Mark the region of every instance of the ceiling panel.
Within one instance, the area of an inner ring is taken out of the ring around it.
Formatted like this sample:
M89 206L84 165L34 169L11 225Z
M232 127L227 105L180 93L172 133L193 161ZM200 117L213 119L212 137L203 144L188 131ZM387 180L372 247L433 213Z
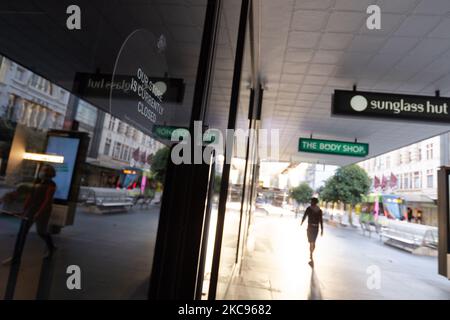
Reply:
M334 89L351 89L355 83L360 90L418 94L432 94L439 88L442 95L450 93L450 17L450 1L406 0L373 0L300 0L294 1L278 0L275 9L286 34L279 33L278 39L272 38L274 31L261 33L261 60L265 62L263 68L269 69L272 60L277 62L278 71L271 69L278 77L271 77L265 97L271 97L271 101L264 101L262 128L280 130L280 158L285 161L299 161L343 165L360 161L356 158L317 155L298 152L298 140L301 136L340 140L368 142L370 146L370 157L449 131L448 126L375 120L357 120L331 116L331 102ZM369 4L379 4L382 10L382 30L368 30L365 25L366 9ZM274 7L273 0L261 0L261 25L268 19L274 27L277 23L267 8ZM267 78L263 71L261 77Z

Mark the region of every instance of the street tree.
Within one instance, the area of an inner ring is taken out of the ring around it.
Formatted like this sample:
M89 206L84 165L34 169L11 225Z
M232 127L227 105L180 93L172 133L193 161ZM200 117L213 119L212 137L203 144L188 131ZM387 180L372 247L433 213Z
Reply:
M371 179L363 169L356 165L351 165L340 168L336 171L335 175L328 179L320 195L321 199L328 202L336 202L340 201L353 206L361 202L363 196L368 194L371 183Z
M158 182L162 184L164 184L164 183L168 161L170 154L170 150L167 146L157 151L153 158L151 166L151 170L154 176L154 179Z
M313 190L307 183L303 183L298 186L290 190L290 197L300 204L308 203L312 197L313 195Z

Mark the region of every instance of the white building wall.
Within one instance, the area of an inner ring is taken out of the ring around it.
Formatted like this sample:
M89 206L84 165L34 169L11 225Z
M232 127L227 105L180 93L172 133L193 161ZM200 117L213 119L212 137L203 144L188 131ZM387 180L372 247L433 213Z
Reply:
M398 179L397 187L386 191L390 192L394 192L398 194L423 194L435 199L437 198L437 172L440 166L440 137L435 137L430 139L414 144L392 152L359 163L360 166L367 171L368 175L373 179L377 177L382 180L383 175L389 179L393 173Z
M335 174L338 168L337 166L333 166L327 165L326 166L320 165L315 165L315 173L314 184L313 189L316 190L325 185L326 181Z
M70 93L40 77L10 60L0 56L0 117L12 112L14 120L31 127L35 127L43 129L62 129L66 112L70 97ZM148 156L157 152L163 145L155 140L116 118L114 127L110 129L109 125L111 116L106 113L103 125L99 150L99 155L97 159L90 159L100 164L119 169L125 166L133 165L132 160L132 154L137 148ZM128 155L124 157L113 157L114 146L117 141L121 146L120 155L124 155L123 148L128 147ZM107 138L112 141L108 155L104 154ZM140 167L148 167L148 165L136 163ZM16 97L13 102L11 97ZM50 85L51 89L47 90Z
M122 121L107 114L106 113L104 120L99 152L98 160L106 164L111 167L120 168L126 166L135 166L143 168L149 168L148 164L133 161L133 154L138 148L141 154L145 153L148 156L155 153L164 146L162 144ZM114 152L116 143L120 143L119 156ZM110 143L109 152L105 154L106 143L109 138ZM125 154L124 148L128 148L128 151L126 155ZM109 125L112 117L113 125Z
M13 112L9 116L18 122L31 127L46 129L52 128L61 129L64 122L64 116L66 112L70 96L69 92L57 86L6 58L3 58L0 68L0 116L4 116L6 112Z

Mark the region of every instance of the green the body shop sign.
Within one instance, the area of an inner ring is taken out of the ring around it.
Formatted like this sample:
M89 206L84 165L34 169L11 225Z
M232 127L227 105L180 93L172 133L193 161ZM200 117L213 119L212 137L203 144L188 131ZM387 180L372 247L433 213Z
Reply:
M189 134L189 130L186 128L177 127L169 126L163 126L155 125L152 130L155 135L162 139L170 141L174 132L177 130L179 138L180 137L187 137Z
M369 152L369 145L365 143L355 143L338 141L300 138L299 145L299 152L315 153L328 154L345 156L358 157L364 157L368 156Z
M183 137L183 139L187 139L190 134L188 129L186 128L170 126L161 126L155 125L153 128L153 134L162 139L166 140L171 141L173 133L177 130L177 135L179 138ZM206 143L212 143L216 141L218 141L217 134L218 133L212 132L206 132L203 136L203 142Z

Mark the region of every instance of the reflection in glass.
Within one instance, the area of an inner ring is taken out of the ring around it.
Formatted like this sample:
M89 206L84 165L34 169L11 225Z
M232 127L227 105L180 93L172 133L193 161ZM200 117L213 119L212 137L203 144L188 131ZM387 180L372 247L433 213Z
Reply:
M0 199L12 192L20 191L13 201L4 201L0 205L0 260L6 262L0 266L0 297L4 297L12 264L6 260L12 256L22 222L18 216L23 210L26 197L25 186L33 183L39 170L40 162L23 160L24 152L60 154L64 148L75 149L69 144L53 145L48 136L56 132L63 134L84 133L89 138L88 144L80 147L86 155L75 172L69 189L58 188L59 179L54 180L57 186L55 194L63 198L73 190L80 190L77 198L64 204L55 201L47 228L57 248L51 259L45 259L45 245L40 239L35 226L28 231L15 286L14 299L146 299L151 270L168 154L167 140L154 134L145 126L138 127L139 120L123 117L120 112L110 113L110 91L114 69L120 49L126 38L136 30L144 30L155 37L145 38L146 46L135 46L132 55L121 61L120 73L126 76L136 76L134 65L145 65L147 76L157 79L155 87L164 97L162 104L164 116L158 119L158 125L187 127L189 123L203 28L206 1L198 1L187 7L184 1L158 2L134 2L119 0L100 5L86 2L83 8L83 28L74 34L59 25L59 12L65 12L65 1L56 1L51 4L24 0L6 1L0 3L0 8L24 8L19 25L16 15L1 13L0 52L11 59L0 56ZM81 290L69 290L66 284L68 266L79 266L82 275ZM66 161L56 169L61 173L72 174ZM92 81L102 76L105 91ZM128 105L137 108L139 99ZM38 20L32 12L41 12ZM149 56L149 46L154 54ZM120 96L115 102L120 106Z
M250 93L248 81L251 73L249 45L246 42L246 47L243 70L238 109L236 123L236 132L243 132L247 135L235 134L234 145L231 156L231 165L228 194L225 216L222 245L220 255L220 262L216 296L217 299L224 299L233 278L238 274L238 270L240 259L242 253L245 234L249 214L247 200L248 176L245 177L247 162L247 151L248 141Z

